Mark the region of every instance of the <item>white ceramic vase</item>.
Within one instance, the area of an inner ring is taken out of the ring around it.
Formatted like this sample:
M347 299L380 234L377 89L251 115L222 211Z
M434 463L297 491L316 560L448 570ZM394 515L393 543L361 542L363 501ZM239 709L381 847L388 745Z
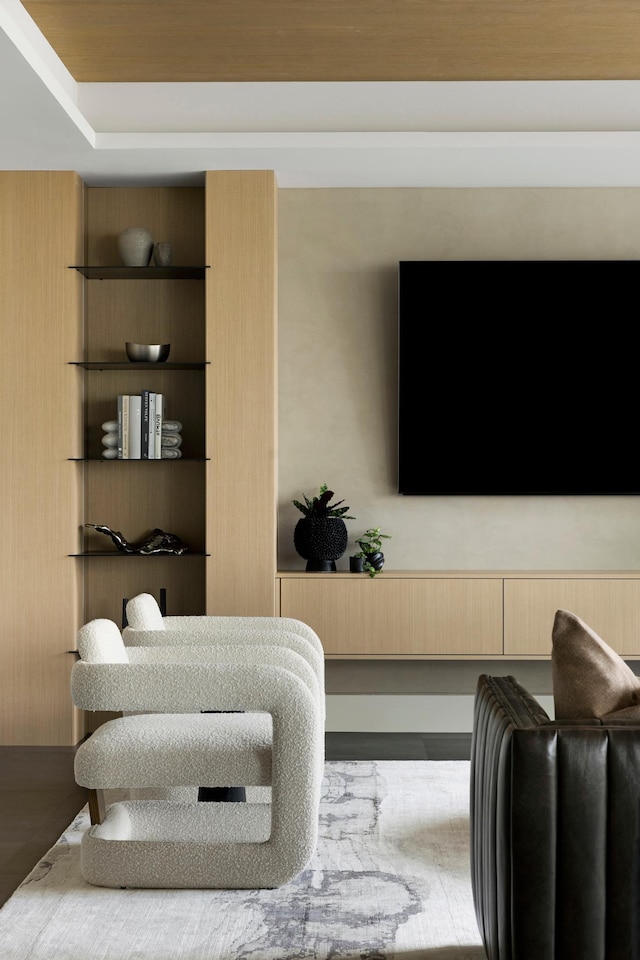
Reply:
M118 237L118 248L122 262L126 266L137 267L148 266L151 260L153 248L153 238L149 230L143 227L130 227L121 232Z

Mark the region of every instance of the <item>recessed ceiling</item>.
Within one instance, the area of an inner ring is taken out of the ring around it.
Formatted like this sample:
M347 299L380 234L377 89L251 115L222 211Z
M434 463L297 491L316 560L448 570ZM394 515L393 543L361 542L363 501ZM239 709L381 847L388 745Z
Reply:
M77 82L293 82L539 80L639 80L640 18L635 0L424 0L217 0L208 3L188 0L138 0L129 3L104 0L27 0L23 5Z
M563 3L558 0L457 0L365 2L352 0L239 0L198 3L97 0L0 0L0 169L74 169L91 185L200 183L206 169L274 169L281 187L617 187L640 186L640 19L634 2Z

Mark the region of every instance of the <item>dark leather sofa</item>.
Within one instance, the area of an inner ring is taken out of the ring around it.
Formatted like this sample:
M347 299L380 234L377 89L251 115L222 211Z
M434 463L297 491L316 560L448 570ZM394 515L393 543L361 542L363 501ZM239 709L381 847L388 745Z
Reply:
M471 870L474 905L488 960L640 960L640 726L637 722L551 721L541 706L513 677L479 676L476 692L470 766Z

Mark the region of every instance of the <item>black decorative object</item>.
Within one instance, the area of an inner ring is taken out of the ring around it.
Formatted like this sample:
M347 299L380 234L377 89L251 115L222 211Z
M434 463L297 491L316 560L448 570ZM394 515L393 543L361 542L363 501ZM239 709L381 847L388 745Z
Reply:
M294 545L299 555L307 560L306 571L336 571L335 561L343 555L347 547L348 537L346 526L342 518L328 518L303 518L298 521L294 530Z
M364 573L364 559L360 556L350 556L349 561L350 566L349 567L351 573Z
M378 572L383 569L385 558L381 550L382 543L382 539L391 539L390 535L382 534L379 527L375 528L370 528L355 541L360 548L360 552L350 559L352 560L361 559L363 571L368 573L370 577L375 577Z
M332 572L336 570L335 561L343 555L347 547L348 537L345 519L356 519L348 515L349 507L342 507L343 500L331 503L334 494L325 484L320 487L319 494L310 500L304 495L304 504L295 499L291 502L305 515L298 521L294 530L294 546L299 555L307 560L306 571Z
M118 550L123 553L130 554L147 555L164 554L181 555L189 550L188 545L175 535L156 528L139 540L132 542L127 541L119 531L115 531L105 525L86 523L84 525L110 537Z

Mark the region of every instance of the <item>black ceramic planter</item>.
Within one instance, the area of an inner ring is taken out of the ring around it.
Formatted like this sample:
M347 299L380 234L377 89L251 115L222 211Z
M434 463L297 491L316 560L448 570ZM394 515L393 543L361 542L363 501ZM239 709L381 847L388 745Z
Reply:
M366 560L376 571L380 571L383 567L385 558L383 552L375 552L377 553L370 554L366 556Z
M364 560L362 557L350 556L349 561L350 566L349 568L352 573L364 573Z
M310 571L331 572L336 570L335 561L341 557L346 550L348 539L346 524L341 518L333 517L320 518L304 517L298 521L294 530L294 545L297 553L307 561L306 570Z

